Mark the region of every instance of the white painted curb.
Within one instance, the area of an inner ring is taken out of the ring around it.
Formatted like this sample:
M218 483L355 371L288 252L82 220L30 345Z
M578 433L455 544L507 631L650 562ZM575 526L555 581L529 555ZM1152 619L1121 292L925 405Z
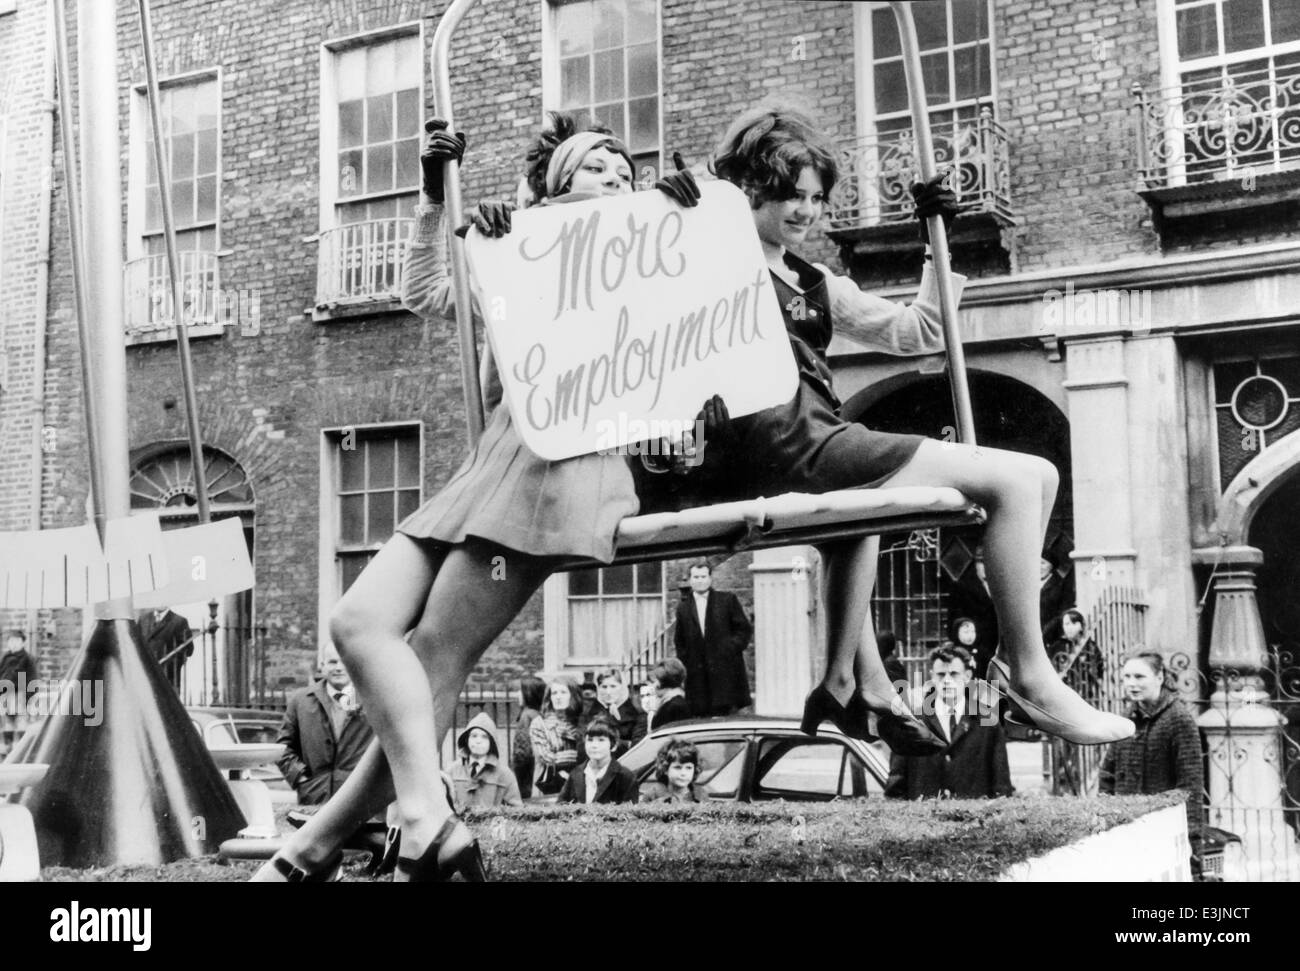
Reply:
M1003 882L1191 882L1190 852L1185 807L1173 806L1146 815L1134 821L1092 836L1011 867L997 879Z

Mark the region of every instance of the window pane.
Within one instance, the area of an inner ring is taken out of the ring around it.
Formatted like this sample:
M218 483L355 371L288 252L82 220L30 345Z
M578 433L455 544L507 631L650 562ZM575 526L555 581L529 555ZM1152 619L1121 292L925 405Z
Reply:
M941 51L933 54L926 55L921 58L922 70L926 92L927 104L943 103L951 100L948 65L948 55L946 51Z
M569 571L569 596L595 596L598 592L598 570L593 569Z
M162 224L160 201L157 186L152 184L147 190L145 196L145 221L146 231L156 231L160 229Z
M340 478L340 490L345 492L358 491L364 488L364 448L343 448L342 446L347 440L340 438L337 443L339 456ZM351 438L351 444L356 445L355 438Z
M595 5L594 48L598 50L615 47L621 47L624 43L623 6L622 0L596 0Z
M373 489L392 488L395 483L395 442L391 439L379 439L368 442L368 477L367 488Z
M617 103L594 105L592 109L593 122L605 125L621 138L625 138L626 126L624 114L624 105L621 101Z
M339 152L339 195L344 197L357 194L361 191L361 176L362 152L358 149Z
M209 222L216 220L216 178L212 175L197 180L196 217L196 222Z
M829 796L838 793L844 746L838 742L822 741L779 740L764 742L759 757L758 782L762 790L775 790Z
M614 566L603 568L603 583L602 594L607 595L624 595L633 593L633 566Z
M644 40L657 39L657 0L631 0L627 4L627 39L629 44Z
M901 61L875 65L875 105L877 113L893 112L908 109L908 98L904 71Z
M217 172L217 131L212 129L207 129L199 132L197 136L196 161L196 174L213 174Z
M953 42L957 44L973 41L987 34L985 0L952 0Z
M555 9L556 19L556 32L562 56L585 53L591 51L592 15L591 2L579 2L562 5Z
M561 107L584 106L590 104L590 59L585 56L561 60Z
M901 51L897 29L897 25L891 9L887 8L879 8L872 11L872 18L873 56L878 59L886 57L899 55Z
M399 523L414 512L415 512L419 504L419 492L415 490L405 490L398 493L398 510L397 514Z
M1300 40L1300 4L1293 0L1270 0L1270 11L1272 42L1276 44L1289 41Z
M345 545L359 545L364 543L364 507L365 495L347 495L340 497L340 512L341 516L340 531L340 542Z
M164 126L169 125L169 131L172 136L194 132L194 118L196 106L194 96L194 90L192 86L182 85L171 90L171 104L170 113L165 117Z
M397 441L398 465L397 485L401 486L419 487L419 441L417 433L403 434Z
M1183 61L1217 54L1217 33L1215 13L1215 6L1211 5L1178 10L1176 14L1179 56Z
M389 190L393 188L393 164L394 154L392 145L388 144L366 149L366 166L365 189L367 193Z
M608 101L624 97L623 56L622 48L596 54L593 60L593 101Z
M195 125L197 130L215 130L217 126L218 103L217 98L217 87L214 81L196 86L195 93Z
M980 44L974 47L962 48L954 51L954 64L956 72L956 99L961 100L988 96L991 90L988 63L988 44Z
M1262 0L1224 0L1222 9L1225 52L1230 52L1247 50L1265 45Z
M659 562L638 564L635 568L636 572L637 593L643 595L659 595L662 591L662 567Z
M171 168L172 178L189 178L193 176L195 143L192 135L183 135L170 138Z
M367 50L363 46L336 54L336 95L340 103L362 99L365 95L365 71Z
M392 42L375 44L367 48L365 96L370 97L390 94L399 88L397 81L396 45Z
M420 177L419 156L419 138L411 138L396 142L394 149L396 156L396 186L418 186Z
M400 138L419 135L420 108L418 90L410 88L397 92L397 121L396 136Z
M372 557L368 555L347 555L339 558L341 588L341 592L346 592L359 576Z
M397 215L402 218L414 218L415 214L415 207L418 203L418 193L410 193L399 196L394 200L397 206Z
M194 202L194 181L184 180L173 182L171 195L174 216L178 224L188 225L193 222Z
M656 147L659 142L657 98L647 98L630 102L628 107L630 115L629 147L633 152Z
M388 539L392 534L395 526L394 511L395 496L392 492L368 493L369 513L368 533L366 538L367 542L382 542Z
M363 101L359 99L340 103L339 108L339 148L347 148L361 145L364 140L363 118L364 119Z
M947 43L947 3L914 3L910 5L913 13L919 47L923 51L945 47Z
M390 140L393 136L392 116L393 108L393 99L391 95L385 94L367 98L365 103L366 109L366 142L371 143Z
M658 88L656 44L643 44L628 48L628 95L632 97L657 93Z

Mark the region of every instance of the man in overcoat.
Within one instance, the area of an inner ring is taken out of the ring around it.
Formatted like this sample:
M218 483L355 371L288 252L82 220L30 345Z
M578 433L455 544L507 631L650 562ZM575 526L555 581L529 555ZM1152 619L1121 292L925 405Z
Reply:
M691 592L684 595L678 605L674 636L676 655L686 667L686 698L693 716L725 715L751 704L751 698L744 656L753 628L737 597L731 593L712 589L711 569L706 561L691 565L689 573Z

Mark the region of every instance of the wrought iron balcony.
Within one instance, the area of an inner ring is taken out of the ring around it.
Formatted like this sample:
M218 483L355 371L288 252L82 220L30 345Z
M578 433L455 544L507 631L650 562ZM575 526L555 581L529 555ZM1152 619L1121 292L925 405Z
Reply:
M414 220L409 218L386 218L348 224L324 231L319 236L318 269L316 303L318 309L342 305L393 300L399 298L405 246L413 231Z
M830 195L829 231L834 232L910 224L913 219L913 203L908 186L920 176L914 136L911 128L840 143L841 178ZM983 108L978 118L971 122L936 124L931 127L938 167L955 173L950 180L960 202L962 213L987 215L998 225L1015 225L1010 196L1009 140L1005 129L993 119L990 109Z
M1147 89L1135 84L1132 90L1136 115L1140 180L1148 191L1235 181L1243 191L1252 191L1258 178L1300 168L1300 65L1272 66L1227 77L1185 78L1181 85Z
M126 262L124 267L125 311L128 338L143 340L168 339L175 324L174 307L165 254L155 254ZM218 255L210 251L181 251L179 255L183 296L182 319L188 325L194 327L220 327L217 317L219 293Z

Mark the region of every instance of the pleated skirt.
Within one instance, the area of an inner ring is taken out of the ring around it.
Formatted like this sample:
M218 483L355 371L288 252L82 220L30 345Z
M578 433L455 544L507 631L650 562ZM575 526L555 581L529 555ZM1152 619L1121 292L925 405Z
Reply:
M543 460L525 446L504 403L496 409L477 446L444 488L398 525L397 531L414 538L456 545L473 536L522 553L538 556L583 557L609 563L614 557L616 531L621 520L638 512L639 504L626 458L620 455L587 455L556 462Z

